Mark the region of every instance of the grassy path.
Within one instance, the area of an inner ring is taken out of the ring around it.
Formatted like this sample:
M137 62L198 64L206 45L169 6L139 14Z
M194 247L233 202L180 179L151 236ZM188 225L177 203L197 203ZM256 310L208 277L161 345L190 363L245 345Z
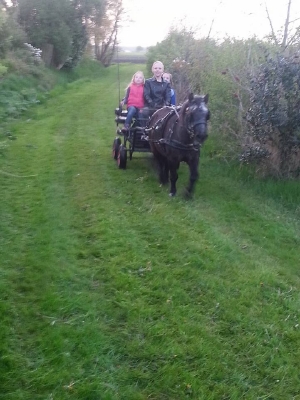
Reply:
M117 103L116 70L111 67L100 80L74 82L32 112L32 118L13 125L11 129L16 138L0 159L1 208L0 213L0 305L1 319L0 346L0 400L55 399L114 400L239 399L300 399L299 388L300 333L299 320L300 295L299 252L300 236L299 209L300 191L296 182L279 183L254 181L239 171L223 165L209 155L213 147L213 138L203 149L200 176L194 199L187 203L180 194L189 174L184 164L180 167L179 194L175 199L167 197L168 189L159 187L150 154L135 154L126 171L118 170L111 156L111 148L115 128L113 111ZM134 72L129 65L122 69L125 86Z

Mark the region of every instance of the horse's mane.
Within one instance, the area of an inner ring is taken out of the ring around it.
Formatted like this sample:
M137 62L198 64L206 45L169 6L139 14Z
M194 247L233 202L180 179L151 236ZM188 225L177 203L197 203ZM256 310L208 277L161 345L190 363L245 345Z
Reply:
M195 100L205 101L205 96L201 95L193 95L192 92L189 96L189 98L183 103L179 112L179 119L183 119L186 113L187 109L190 105L191 101Z
M186 100L182 105L179 111L179 120L183 121L181 120L183 120L186 113L187 107L188 109L189 100Z

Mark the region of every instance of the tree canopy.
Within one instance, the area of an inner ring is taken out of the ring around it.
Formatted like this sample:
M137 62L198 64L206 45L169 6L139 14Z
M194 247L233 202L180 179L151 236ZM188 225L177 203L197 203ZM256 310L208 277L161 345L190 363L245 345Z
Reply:
M0 53L5 51L15 35L11 35L9 30L13 29L13 23L18 26L18 30L23 33L23 44L25 39L34 46L42 50L42 56L46 64L58 68L76 65L89 43L95 44L95 55L104 65L110 62L117 40L117 30L123 11L121 0L20 0L9 3L5 0L1 0L4 11L1 11L0 20ZM10 17L9 24L5 21Z

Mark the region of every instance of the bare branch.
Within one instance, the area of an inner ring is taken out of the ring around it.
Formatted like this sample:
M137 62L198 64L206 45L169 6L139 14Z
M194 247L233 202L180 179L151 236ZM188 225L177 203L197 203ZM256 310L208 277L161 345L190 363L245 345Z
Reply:
M207 37L208 40L209 38L214 24L215 18L214 16L211 22L211 23ZM222 0L221 0L217 6L215 10L214 15L216 14L217 10L218 7L222 4Z
M299 37L299 27L294 34L288 41L286 45L286 47L287 47L293 43L294 39L297 39L295 38Z
M279 44L273 27L272 21L270 17L266 2L265 3L265 9L267 14L267 18L268 18L271 30L271 34L273 41L274 39L275 44L279 46Z
M291 24L299 20L300 20L300 18L296 18L295 20L290 21L290 25Z
M236 76L230 68L228 68L227 71L234 82L238 87L249 93L251 93L251 89L250 88L245 86L241 84L239 80L237 80Z
M290 16L290 14L291 0L289 0L288 5L287 14L284 29L284 33L282 42L281 46L282 48L286 48L288 36L288 29L290 21L289 22Z

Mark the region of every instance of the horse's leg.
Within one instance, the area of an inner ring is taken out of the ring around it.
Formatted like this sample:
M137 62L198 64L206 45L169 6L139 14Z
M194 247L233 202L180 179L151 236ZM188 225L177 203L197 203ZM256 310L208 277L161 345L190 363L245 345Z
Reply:
M161 159L160 179L160 183L163 185L167 184L169 181L169 169L167 160L163 157Z
M179 163L169 163L170 177L171 184L170 189L170 191L169 195L171 196L175 196L176 194L176 183L178 178L178 174L177 171L179 167Z
M195 157L192 157L189 161L189 168L190 172L189 183L186 189L186 196L189 197L191 196L194 190L196 181L198 180L199 176L198 168L199 164L199 156Z
M167 161L165 157L159 154L156 154L156 158L158 162L159 170L159 178L160 184L164 185L168 183L169 179L169 172L168 165Z
M165 158L164 157L163 164L164 164L163 167L163 172L162 170L163 175L162 180L163 180L163 184L167 184L169 181L169 167L168 160Z

